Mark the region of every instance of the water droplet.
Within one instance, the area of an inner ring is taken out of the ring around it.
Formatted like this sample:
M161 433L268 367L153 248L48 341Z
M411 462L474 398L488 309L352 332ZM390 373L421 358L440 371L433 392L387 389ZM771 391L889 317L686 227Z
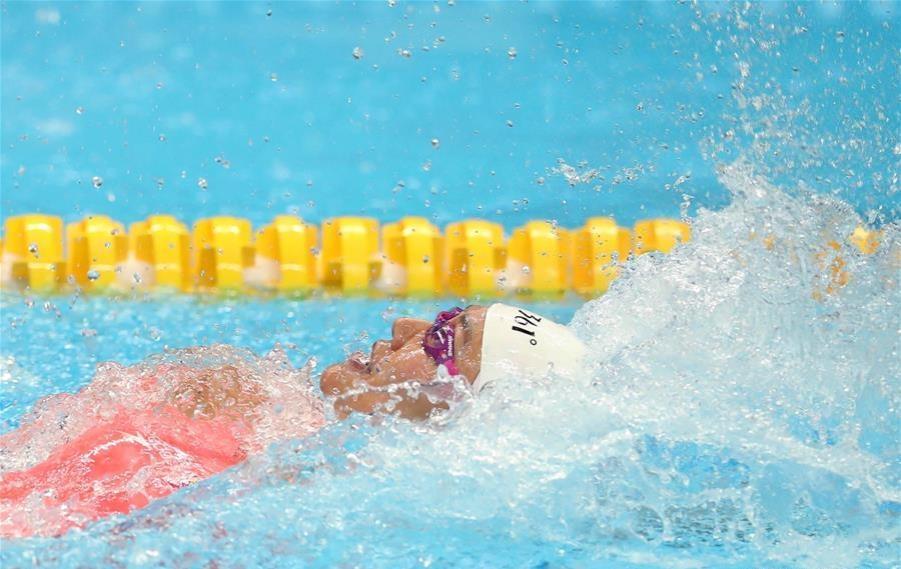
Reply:
M206 179L202 177L198 179L197 183L198 187L204 190L208 189L208 183Z
M133 279L135 283L139 284L142 282L142 278L140 274L136 272L137 273L133 273Z
M395 0L387 0L387 3L388 7L393 8L397 5L397 1Z
M514 60L517 56L518 55L517 51L515 47L509 47L507 51L507 55L510 60Z
M162 133L158 136L159 141L161 142L165 142L167 139L166 135Z
M359 47L354 47L352 51L352 55L355 60L359 60L363 58L364 54L363 48Z
M272 82L276 82L278 81L278 77L277 73L272 72L271 74L270 72L270 79Z
M399 48L397 51L398 55L408 59L412 57L412 51L408 49L404 48Z
M273 13L271 9L268 9L266 13L267 18L268 17L271 17Z
M428 255L424 255L423 258L423 263L427 264L428 263L430 262L430 258Z
M438 138L435 138L431 139L431 144L433 148L438 149L440 146L440 141Z
M530 274L531 270L529 266L528 265L524 265L522 268L522 272L525 274Z
M100 277L100 272L96 270L92 269L87 272L87 277L89 281L95 281L99 279Z
M507 120L506 123L507 126L512 128L514 126L514 122L511 120Z
M166 85L162 82L157 82L156 85L156 89L159 90L160 90Z
M77 108L76 106L75 113L78 115L83 115L85 110L84 109L82 106L78 106Z
M100 188L103 184L103 179L99 176L93 176L92 179L92 183L93 187L98 188Z
M426 172L430 172L432 164L430 160L428 160L422 164L422 170Z

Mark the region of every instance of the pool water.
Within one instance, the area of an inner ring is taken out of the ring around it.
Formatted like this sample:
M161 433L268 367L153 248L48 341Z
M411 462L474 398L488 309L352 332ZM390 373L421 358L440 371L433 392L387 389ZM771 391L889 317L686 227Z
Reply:
M328 215L363 213L385 220L424 211L440 224L474 214L502 221L509 230L526 219L551 217L571 226L594 214L614 214L622 224L653 215L691 216L693 240L667 256L647 255L629 261L609 294L586 303L576 298L526 305L572 326L591 346L591 371L583 377L510 378L431 423L361 418L332 423L313 437L278 442L243 464L129 515L115 516L56 538L5 540L0 548L2 566L326 567L896 567L901 531L899 292L897 41L898 12L894 5L424 4L310 5L274 4L8 4L3 7L3 216L39 210L74 220L92 211L130 222L160 210L190 219L217 213L241 214L258 223L290 210L316 221ZM426 316L463 299L223 299L129 295L124 298L32 295L2 292L2 432L15 429L40 397L85 386L101 361L140 366L162 351L227 343L250 364L277 348L297 367L325 365L387 333L390 321L400 315ZM876 254L863 255L844 238L863 222L883 231ZM837 286L836 259L848 282Z

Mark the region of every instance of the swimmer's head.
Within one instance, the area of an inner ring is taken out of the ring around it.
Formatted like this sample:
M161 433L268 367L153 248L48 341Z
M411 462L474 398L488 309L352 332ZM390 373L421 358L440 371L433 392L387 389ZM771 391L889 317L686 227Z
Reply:
M489 383L506 376L520 377L546 374L552 369L560 374L576 370L584 354L585 347L567 328L531 311L503 304L495 304L489 307L473 306L441 312L434 321L400 318L393 323L391 340L377 340L368 356L361 352L354 353L344 361L327 368L321 376L321 388L326 395L336 397L335 408L341 416L353 411L372 413L392 401L393 410L408 417L426 417L433 409L447 406L433 403L424 394L398 399L398 390L391 395L385 390L393 385L411 382L427 383L436 377L439 366L444 366L450 373L464 377L477 392Z
M387 404L393 397L383 389L392 385L415 381L427 383L436 377L439 365L423 346L427 333L437 322L410 318L399 318L393 323L391 339L375 341L368 356L362 352L355 352L344 361L326 368L321 377L321 387L324 394L336 397L335 408L341 416L353 411L370 413ZM472 384L478 376L481 364L482 334L487 308L474 305L463 310L441 323L445 337L449 337L454 371ZM395 406L396 411L408 417L425 417L436 407L424 394L414 398L407 397ZM447 367L449 360L442 363Z

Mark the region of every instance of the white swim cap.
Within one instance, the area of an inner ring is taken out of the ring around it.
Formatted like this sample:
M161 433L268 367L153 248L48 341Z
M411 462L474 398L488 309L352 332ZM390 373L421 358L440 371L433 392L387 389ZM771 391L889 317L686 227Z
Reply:
M542 376L552 370L556 373L577 374L583 369L583 362L587 349L580 339L566 327L547 318L517 307L496 303L489 307L486 314L483 334L480 372L473 384L473 389L476 394L487 384L504 377Z

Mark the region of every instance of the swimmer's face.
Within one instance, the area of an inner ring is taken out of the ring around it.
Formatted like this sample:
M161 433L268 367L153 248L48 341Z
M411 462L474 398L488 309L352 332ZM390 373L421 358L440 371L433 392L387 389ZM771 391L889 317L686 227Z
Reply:
M321 376L321 389L326 395L336 397L335 410L343 417L353 411L370 413L382 409L393 397L394 411L411 418L425 418L436 406L424 395L413 397L401 390L392 394L371 390L414 380L424 384L436 378L437 364L422 348L424 335L433 322L419 319L399 318L393 323L391 339L375 341L368 357L362 352L354 353L343 362L328 367ZM471 384L480 371L482 337L487 307L471 306L448 322L454 333L454 359L459 371Z

